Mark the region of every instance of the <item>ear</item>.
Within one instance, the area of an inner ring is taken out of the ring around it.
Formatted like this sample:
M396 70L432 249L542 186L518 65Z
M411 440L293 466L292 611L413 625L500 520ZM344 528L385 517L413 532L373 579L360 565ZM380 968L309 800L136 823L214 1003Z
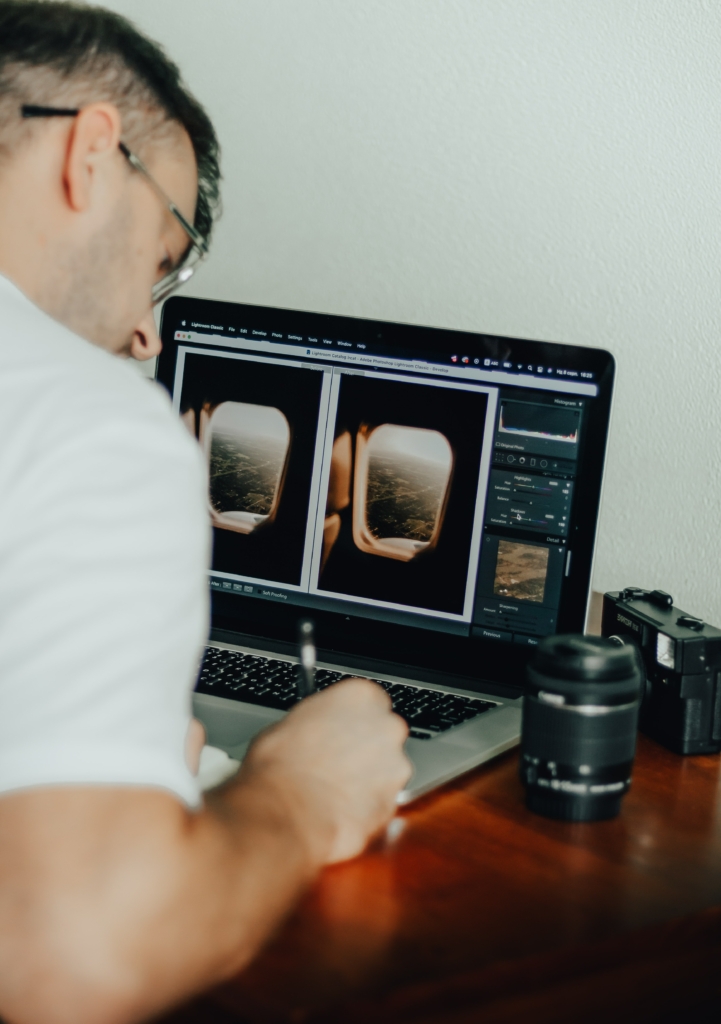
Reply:
M131 342L130 353L133 358L139 361L147 360L159 355L162 349L162 343L156 328L153 315L150 311L136 327Z
M91 204L94 189L98 184L104 171L120 166L118 150L121 134L121 118L117 107L109 103L96 103L83 108L74 121L68 144L64 172L64 183L68 201L73 210L80 212L86 210Z

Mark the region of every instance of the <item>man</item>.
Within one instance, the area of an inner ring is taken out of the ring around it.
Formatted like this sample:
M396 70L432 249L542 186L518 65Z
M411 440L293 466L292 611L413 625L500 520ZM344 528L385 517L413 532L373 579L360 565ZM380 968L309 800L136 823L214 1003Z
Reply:
M355 855L387 823L410 770L401 748L407 731L379 687L357 679L310 698L255 743L235 781L202 802L185 754L192 742L190 694L205 634L208 543L204 472L199 452L171 412L166 397L116 356L151 357L160 349L150 316L151 294L167 294L206 247L218 194L217 142L210 122L163 53L115 14L73 4L0 0L0 814L0 1017L16 1024L111 1024L139 1020L244 967L321 866Z

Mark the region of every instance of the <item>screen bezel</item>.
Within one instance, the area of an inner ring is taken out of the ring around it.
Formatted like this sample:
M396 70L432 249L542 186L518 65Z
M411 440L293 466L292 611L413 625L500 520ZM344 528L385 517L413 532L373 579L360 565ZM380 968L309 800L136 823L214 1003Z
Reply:
M588 403L578 467L571 523L572 555L570 576L566 579L559 608L557 632L582 632L585 624L611 408L615 365L614 357L606 350L413 325L177 296L169 299L163 307L161 324L162 352L157 363L156 378L172 395L179 342L173 337L181 320L232 326L321 335L365 344L370 352L380 345L421 358L445 361L458 352L474 357L553 365L593 373L599 395ZM495 683L505 688L520 686L533 648L405 626L347 614L314 610L318 648L339 660L369 657L400 675L416 672L442 673L470 690L487 691ZM300 608L238 595L212 593L212 627L226 636L235 634L281 644L294 643Z

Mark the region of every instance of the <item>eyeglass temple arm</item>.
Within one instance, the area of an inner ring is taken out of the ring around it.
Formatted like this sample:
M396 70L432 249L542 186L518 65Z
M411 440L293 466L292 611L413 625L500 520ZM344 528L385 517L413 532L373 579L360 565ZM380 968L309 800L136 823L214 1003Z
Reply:
M79 109L69 108L57 108L32 105L22 105L21 110L22 118L32 118L36 117L40 118L53 117L75 117L80 113Z
M175 204L160 186L142 162L121 140L118 147L133 168L143 175L153 186L162 197L175 217L181 224L194 244L200 248L204 253L208 253L208 243L197 230L184 216Z

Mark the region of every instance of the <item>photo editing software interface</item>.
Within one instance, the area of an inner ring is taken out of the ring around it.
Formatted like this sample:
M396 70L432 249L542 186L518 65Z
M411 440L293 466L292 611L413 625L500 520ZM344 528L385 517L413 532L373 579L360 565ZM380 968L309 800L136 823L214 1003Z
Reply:
M570 570L572 551L569 542L579 450L583 442L585 413L597 392L592 373L453 355L432 360L386 349L370 352L365 344L270 330L179 321L173 335L178 345L173 394L175 408L203 450L209 471L209 514L215 531L210 589L257 599L337 612L502 642L532 644L555 630L564 581Z

